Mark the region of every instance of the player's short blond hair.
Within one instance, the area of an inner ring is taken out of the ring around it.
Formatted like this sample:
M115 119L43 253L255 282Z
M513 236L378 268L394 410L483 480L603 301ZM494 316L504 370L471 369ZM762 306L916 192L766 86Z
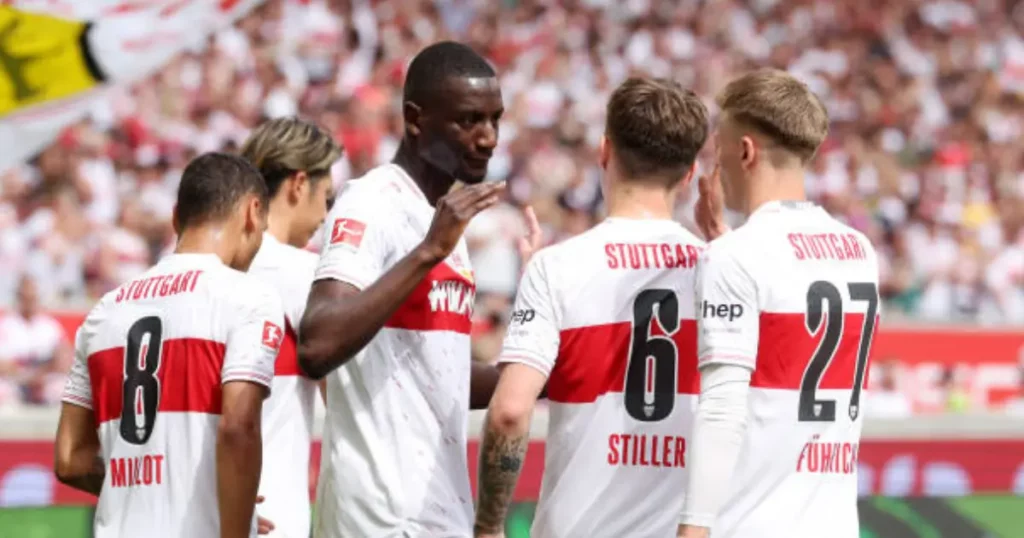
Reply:
M717 98L718 105L724 115L741 125L755 130L780 148L799 158L802 163L808 162L828 135L829 121L827 110L819 98L803 83L784 71L766 68L754 71L731 81Z
M297 172L303 171L312 178L326 177L334 163L341 158L342 148L326 130L310 122L293 117L285 117L267 121L255 128L241 148L241 155L254 164L263 176L269 187L273 197L276 193L284 179Z

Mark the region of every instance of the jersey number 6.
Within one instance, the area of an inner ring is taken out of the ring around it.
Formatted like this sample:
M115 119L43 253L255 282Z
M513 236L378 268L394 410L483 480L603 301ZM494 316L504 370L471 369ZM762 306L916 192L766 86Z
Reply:
M677 295L669 289L652 289L639 292L633 304L632 333L624 387L624 402L627 413L636 420L650 422L663 420L671 414L674 406L676 393L678 350L671 337L679 328L679 307ZM666 335L652 335L653 323L659 323Z
M824 334L804 373L801 383L799 400L798 419L802 422L834 422L836 418L836 400L818 399L816 394L822 377L835 355L844 331L844 313L842 297L835 284L825 281L816 281L809 288L806 296L807 306L805 321L807 331L814 336L824 323ZM858 343L856 364L848 411L851 420L857 420L860 410L860 400L871 343L875 327L879 298L876 284L868 282L847 284L851 301L866 302L867 307Z
M129 328L124 359L123 401L120 425L120 436L129 443L139 445L145 444L152 434L156 419L160 396L160 383L156 375L160 366L162 350L162 323L159 317L149 316L138 320Z

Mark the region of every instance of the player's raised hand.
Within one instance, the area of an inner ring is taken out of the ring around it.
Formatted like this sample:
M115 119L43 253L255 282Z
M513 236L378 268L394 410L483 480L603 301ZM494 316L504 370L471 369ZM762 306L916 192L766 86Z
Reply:
M497 203L505 187L505 182L485 182L466 186L447 194L438 201L434 217L422 245L439 263L455 249L469 222L475 215Z
M717 162L710 176L705 175L699 176L698 183L699 197L695 207L695 222L706 240L710 241L724 234L730 229L725 222L724 209L724 194L720 177L720 166Z
M258 535L264 535L268 534L275 529L275 525L269 520L258 515L257 516ZM257 496L256 504L261 504L264 500L264 496Z
M528 232L526 236L519 239L517 243L518 250L524 267L535 252L541 248L543 239L543 235L535 213L532 207L528 205L523 208L523 214L527 224Z

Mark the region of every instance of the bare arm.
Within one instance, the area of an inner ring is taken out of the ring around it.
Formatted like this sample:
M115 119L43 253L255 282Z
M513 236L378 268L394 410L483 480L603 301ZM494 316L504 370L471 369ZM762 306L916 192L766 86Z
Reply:
M320 379L349 360L365 347L435 265L444 259L447 254L432 253L425 248L417 248L401 260L378 280L362 291L350 284L332 280L319 280L313 284L299 333L299 365L305 374L314 379Z
M500 381L488 411L480 449L477 514L474 529L475 536L486 536L497 535L501 532L507 512L528 448L530 419L538 396L546 383L547 377L537 369L523 364L511 363L503 367Z
M498 383L500 376L501 366L499 365L484 363L473 361L471 367L470 394L470 410L486 409L489 405ZM547 398L547 387L546 383L537 398Z
M439 199L434 218L423 242L363 290L353 285L335 280L319 280L313 284L299 331L299 365L308 377L318 379L345 363L366 346L435 265L442 262L455 249L470 219L478 213L497 202L499 193L504 187L504 183L482 183L462 188Z
M261 414L263 400L268 390L264 386L244 381L229 381L223 385L223 406L218 428L216 455L217 467L217 488L221 530L221 538L249 538L261 472L262 461Z
M96 430L95 418L91 409L63 402L60 416L55 446L55 475L61 483L90 494L99 495L105 479L105 466L100 455L100 445Z

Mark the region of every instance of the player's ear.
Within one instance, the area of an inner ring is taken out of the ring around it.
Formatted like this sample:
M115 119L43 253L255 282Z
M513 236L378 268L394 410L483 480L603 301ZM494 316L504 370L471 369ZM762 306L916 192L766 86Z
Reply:
M264 210L262 202L258 196L251 196L248 202L245 206L245 230L250 233L262 233L262 225L265 224L262 215Z
M610 152L609 143L606 135L602 135L600 140L599 147L599 164L603 170L607 170L608 164L610 157Z
M686 171L682 179L678 184L676 188L677 191L683 190L687 189L692 181L696 174L697 163L695 162L690 165Z
M172 210L172 226L173 230L177 236L181 236L181 230L179 218L177 205L175 204Z
M741 155L740 159L744 169L751 169L756 163L758 149L752 137L748 135L742 136L740 141L741 147Z
M403 104L403 115L406 131L411 137L418 137L422 131L421 123L422 119L422 110L420 106L410 101L405 101Z
M307 198L309 194L310 186L310 180L308 174L304 171L298 171L290 177L287 182L288 190L289 202L296 203Z

